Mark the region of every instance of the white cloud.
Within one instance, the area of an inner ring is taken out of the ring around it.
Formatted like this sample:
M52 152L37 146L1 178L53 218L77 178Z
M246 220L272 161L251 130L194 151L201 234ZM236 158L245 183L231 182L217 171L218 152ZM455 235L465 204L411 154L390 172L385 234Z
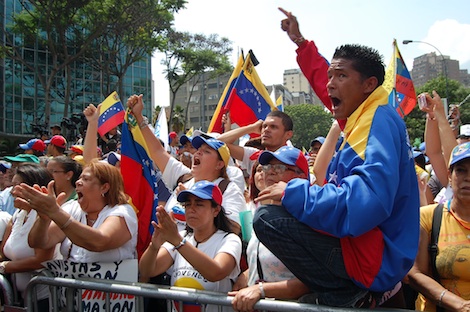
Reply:
M422 41L430 43L437 47L444 55L448 55L452 59L459 60L461 68L469 68L470 64L470 24L463 24L453 19L438 20L429 28L427 36ZM425 52L429 52L430 47L423 44L419 47Z

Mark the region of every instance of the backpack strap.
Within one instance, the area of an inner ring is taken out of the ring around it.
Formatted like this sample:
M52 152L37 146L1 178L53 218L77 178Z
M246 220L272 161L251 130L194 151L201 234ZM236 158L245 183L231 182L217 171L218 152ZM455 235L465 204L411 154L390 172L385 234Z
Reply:
M440 278L437 270L436 263L436 257L439 252L438 247L438 242L441 224L442 223L443 205L442 203L435 207L433 212L433 216L431 234L431 238L430 243L428 248L430 255L430 261L433 278L438 282L440 282Z
M224 178L218 185L218 186L221 191L223 195L225 191L226 190L228 185L230 182L230 180Z
M192 179L193 178L192 173L188 173L181 175L178 179L176 184L178 185L180 183L184 183Z

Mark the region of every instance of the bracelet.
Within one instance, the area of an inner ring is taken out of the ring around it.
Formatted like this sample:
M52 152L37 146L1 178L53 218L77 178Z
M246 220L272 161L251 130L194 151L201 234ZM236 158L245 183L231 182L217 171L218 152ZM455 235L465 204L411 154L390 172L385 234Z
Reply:
M149 121L147 117L143 116L142 122L139 124L139 128L141 129L147 127L149 125Z
M299 44L303 43L305 40L306 39L302 36L300 36L293 40L294 43Z
M447 289L444 289L441 293L438 301L437 304L440 307L442 307L442 300L447 291Z
M176 246L173 247L173 251L177 250L183 246L185 245L186 241L186 237L184 237L180 243Z
M427 115L427 119L432 121L436 120L436 119L435 115L434 117L430 117L429 112Z
M261 295L261 299L264 299L266 297L265 292L263 287L263 283L261 282L258 283L258 284Z
M62 230L66 229L72 222L73 220L72 216L68 217L70 218L59 228Z

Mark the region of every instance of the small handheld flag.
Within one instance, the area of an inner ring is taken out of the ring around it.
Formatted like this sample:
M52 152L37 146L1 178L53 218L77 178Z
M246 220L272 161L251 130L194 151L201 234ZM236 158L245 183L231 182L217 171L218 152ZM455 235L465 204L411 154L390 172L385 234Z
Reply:
M98 121L98 132L102 137L112 129L123 123L125 113L124 108L122 104L116 91L114 91L101 103L99 120Z

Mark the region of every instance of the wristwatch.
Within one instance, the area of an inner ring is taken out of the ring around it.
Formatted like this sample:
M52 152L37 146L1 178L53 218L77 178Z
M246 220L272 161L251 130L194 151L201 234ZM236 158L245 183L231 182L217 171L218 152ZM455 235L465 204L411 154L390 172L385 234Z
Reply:
M0 274L5 274L6 267L7 261L2 261L4 262L0 262Z

